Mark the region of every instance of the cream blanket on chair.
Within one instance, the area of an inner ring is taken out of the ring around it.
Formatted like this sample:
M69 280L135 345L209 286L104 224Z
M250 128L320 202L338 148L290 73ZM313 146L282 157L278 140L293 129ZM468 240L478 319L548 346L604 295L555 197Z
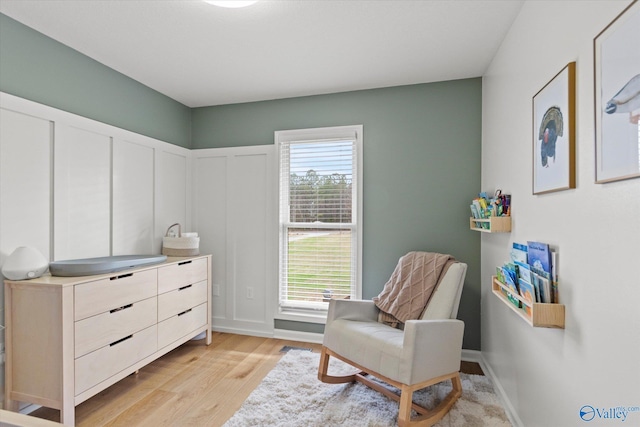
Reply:
M410 252L400 259L390 279L385 285L383 290L377 297L373 298L374 303L381 310L379 321L397 327L399 323L403 323L409 320L420 318L438 284L450 265L456 261L451 255L427 252Z

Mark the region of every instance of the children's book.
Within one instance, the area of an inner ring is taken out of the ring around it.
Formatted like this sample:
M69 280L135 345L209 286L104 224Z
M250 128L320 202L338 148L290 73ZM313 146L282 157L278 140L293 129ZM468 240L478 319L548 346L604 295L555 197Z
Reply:
M512 292L512 293L517 295L519 294L517 282L517 276L513 264L508 264L504 266L503 265L502 269L505 280L505 284ZM510 294L508 294L507 297L516 307L520 307L520 301L515 298Z
M528 249L527 245L522 244L514 242L512 246L511 257L512 261L514 262L518 261L527 264L528 262Z
M514 263L517 269L517 273L519 278L523 278L529 282L531 282L532 281L531 276L530 266L527 264L523 262L519 261L515 261Z
M545 303L552 303L552 296L551 283L549 279L544 276L544 274L539 274L545 272L538 272L534 269L532 269L532 272L538 285L538 288L540 296L540 302Z
M473 218L478 219L482 218L481 217L479 212L474 204L471 204L470 207ZM475 222L475 226L478 228L482 228L482 223L480 222Z
M551 287L551 298L552 302L557 303L559 302L558 297L558 269L557 252L552 250L551 253L551 265L552 263L551 270L552 268L551 274L552 278Z
M528 263L531 267L545 272L549 274L549 278L551 278L551 252L549 248L548 244L544 243L528 241Z
M530 275L531 279L531 283L534 287L535 293L536 302L541 303L539 302L543 302L542 297L542 292L540 289L540 283L539 278L535 273L531 272Z
M530 317L532 314L532 306L535 301L535 291L533 285L527 281L521 278L518 283L519 283L520 295L529 305L523 304L523 309Z

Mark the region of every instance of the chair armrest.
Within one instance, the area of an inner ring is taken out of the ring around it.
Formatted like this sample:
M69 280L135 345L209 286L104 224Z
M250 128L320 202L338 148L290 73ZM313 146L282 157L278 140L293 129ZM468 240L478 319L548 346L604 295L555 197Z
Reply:
M330 299L326 325L329 325L333 320L342 319L360 321L377 321L379 309L377 308L372 300L349 300L337 299L335 300L331 300Z
M411 371L407 373L410 384L421 382L431 378L459 371L460 367L462 344L464 329L464 322L456 319L444 319L440 320L410 320L405 323L403 350L403 359Z

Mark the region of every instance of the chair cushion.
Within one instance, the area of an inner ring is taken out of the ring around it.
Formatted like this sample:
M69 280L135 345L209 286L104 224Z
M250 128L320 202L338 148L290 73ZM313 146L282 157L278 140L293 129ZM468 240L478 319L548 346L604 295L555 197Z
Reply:
M400 377L400 367L403 362L402 352L404 334L402 330L396 329L375 321L357 321L342 319L337 319L326 327L324 345L340 355L358 364L378 373L394 379Z
M432 296L421 318L423 320L428 320L456 318L458 309L459 299L459 293L464 283L464 279L466 272L467 264L458 262L451 265Z

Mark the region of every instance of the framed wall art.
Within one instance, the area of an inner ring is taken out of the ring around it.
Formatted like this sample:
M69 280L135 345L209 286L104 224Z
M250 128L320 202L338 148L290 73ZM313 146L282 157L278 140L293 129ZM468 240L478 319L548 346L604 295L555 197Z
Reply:
M576 62L571 62L566 66L533 97L533 194L541 194L568 189L575 188L575 76Z
M632 178L640 177L640 2L635 0L602 31L594 38L594 77L596 167L595 180L597 184Z

